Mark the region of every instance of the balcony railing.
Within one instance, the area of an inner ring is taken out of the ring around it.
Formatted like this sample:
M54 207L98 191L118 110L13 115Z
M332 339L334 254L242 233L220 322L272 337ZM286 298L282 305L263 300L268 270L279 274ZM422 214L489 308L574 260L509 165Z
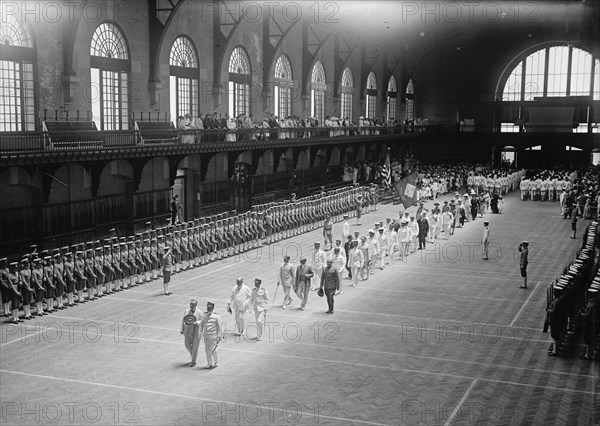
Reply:
M322 127L300 128L274 128L236 129L185 130L163 129L120 131L99 131L79 130L58 132L54 131L32 132L0 132L0 154L23 153L37 153L63 151L93 151L107 149L151 146L204 144L208 145L221 142L233 142L272 141L275 146L277 141L292 139L336 138L341 137L345 138L387 135L398 135L408 133L403 127L391 127L375 126L373 127ZM414 128L415 133L430 131L430 127Z

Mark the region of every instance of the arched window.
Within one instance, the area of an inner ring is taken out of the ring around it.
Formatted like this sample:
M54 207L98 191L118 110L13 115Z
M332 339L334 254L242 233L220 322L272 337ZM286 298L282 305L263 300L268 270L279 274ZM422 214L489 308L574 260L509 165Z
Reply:
M366 97L366 110L365 117L370 118L374 118L376 114L376 105L377 87L375 75L372 71L368 76L367 80Z
M342 74L341 89L341 112L342 118L352 120L352 100L354 87L353 82L353 76L351 71L349 67L346 67Z
M367 79L367 88L366 103L365 117L370 118L375 118L376 110L375 103L377 99L377 81L375 78L375 74L371 71Z
M178 117L188 114L193 118L197 117L198 113L198 59L196 51L190 39L181 35L174 42L171 48L169 64L170 64L170 103L171 119L177 127Z
M414 101L415 97L413 80L409 79L407 86L406 93L406 120L414 120Z
M34 64L35 53L31 36L27 29L16 20L11 14L0 19L0 131L31 131L35 130Z
M281 55L276 61L274 75L275 80L274 93L274 115L281 117L286 117L291 115L291 86L293 81L292 68L289 58L285 55Z
M90 53L91 79L92 87L97 92L91 94L91 98L93 118L98 128L102 130L129 130L129 74L131 70L129 53L126 41L120 30L113 24L108 21L98 26L92 37Z
M396 119L397 96L397 92L396 79L392 74L389 81L387 91L387 121L390 122Z
M229 113L230 117L236 117L242 114L249 114L250 109L249 98L249 94L251 78L251 70L249 57L244 47L238 46L233 51L230 57L229 64Z
M528 55L514 66L504 83L502 93L498 95L499 100L508 102L533 101L537 98L548 97L591 96L593 100L600 99L600 82L597 77L591 78L599 73L594 64L599 61L591 53L576 47L566 45L545 47ZM516 108L503 110L500 126L501 131L515 131L516 125L511 123L511 119L516 122L522 119L515 115ZM588 123L580 123L579 127L573 131L577 132L587 132Z
M324 69L321 61L317 60L313 66L311 74L311 116L317 118L319 126L324 126L324 109L326 86L326 79Z

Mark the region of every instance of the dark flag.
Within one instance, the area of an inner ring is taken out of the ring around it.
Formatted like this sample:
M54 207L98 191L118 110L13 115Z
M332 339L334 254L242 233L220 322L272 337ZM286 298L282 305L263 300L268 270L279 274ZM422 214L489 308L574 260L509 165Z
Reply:
M394 185L400 197L405 209L406 209L413 205L417 202L417 190L416 186L417 182L417 174L418 173L414 172L394 184Z

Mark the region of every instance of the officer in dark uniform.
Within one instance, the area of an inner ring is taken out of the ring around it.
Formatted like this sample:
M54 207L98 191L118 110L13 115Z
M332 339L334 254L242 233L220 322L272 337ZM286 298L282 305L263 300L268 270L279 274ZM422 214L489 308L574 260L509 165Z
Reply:
M57 309L61 310L65 309L63 302L63 298L65 294L65 290L66 286L64 278L64 266L63 259L60 253L55 253L53 257L54 265L54 272L53 276L55 287L55 296L57 303Z
M12 317L12 322L16 324L24 321L19 319L18 311L21 302L20 281L20 277L18 271L18 266L17 262L12 262L9 266L9 271L7 276L8 280L8 286L10 293L10 305Z
M0 296L2 304L3 310L3 316L6 317L10 316L10 297L11 291L8 284L8 276L9 270L8 265L7 258L2 258L0 261Z
M43 260L44 260L43 273L43 281L45 289L46 308L46 312L50 313L54 311L54 300L56 289L54 282L54 267L51 256L45 256Z
M31 315L30 306L34 299L34 289L31 283L31 271L28 259L24 257L21 262L19 273L20 279L20 285L21 299L23 306L24 314L24 318L29 320L33 318Z
M73 260L72 252L68 251L65 254L64 266L65 284L65 290L67 297L67 302L68 306L74 306L74 292L76 287L75 268L75 264Z

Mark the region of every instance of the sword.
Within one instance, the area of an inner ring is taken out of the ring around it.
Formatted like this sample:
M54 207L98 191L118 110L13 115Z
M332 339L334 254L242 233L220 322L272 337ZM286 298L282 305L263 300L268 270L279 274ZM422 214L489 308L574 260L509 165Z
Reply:
M275 303L276 296L280 283L279 281L278 281L274 297L273 298L273 303L272 305L276 304Z

